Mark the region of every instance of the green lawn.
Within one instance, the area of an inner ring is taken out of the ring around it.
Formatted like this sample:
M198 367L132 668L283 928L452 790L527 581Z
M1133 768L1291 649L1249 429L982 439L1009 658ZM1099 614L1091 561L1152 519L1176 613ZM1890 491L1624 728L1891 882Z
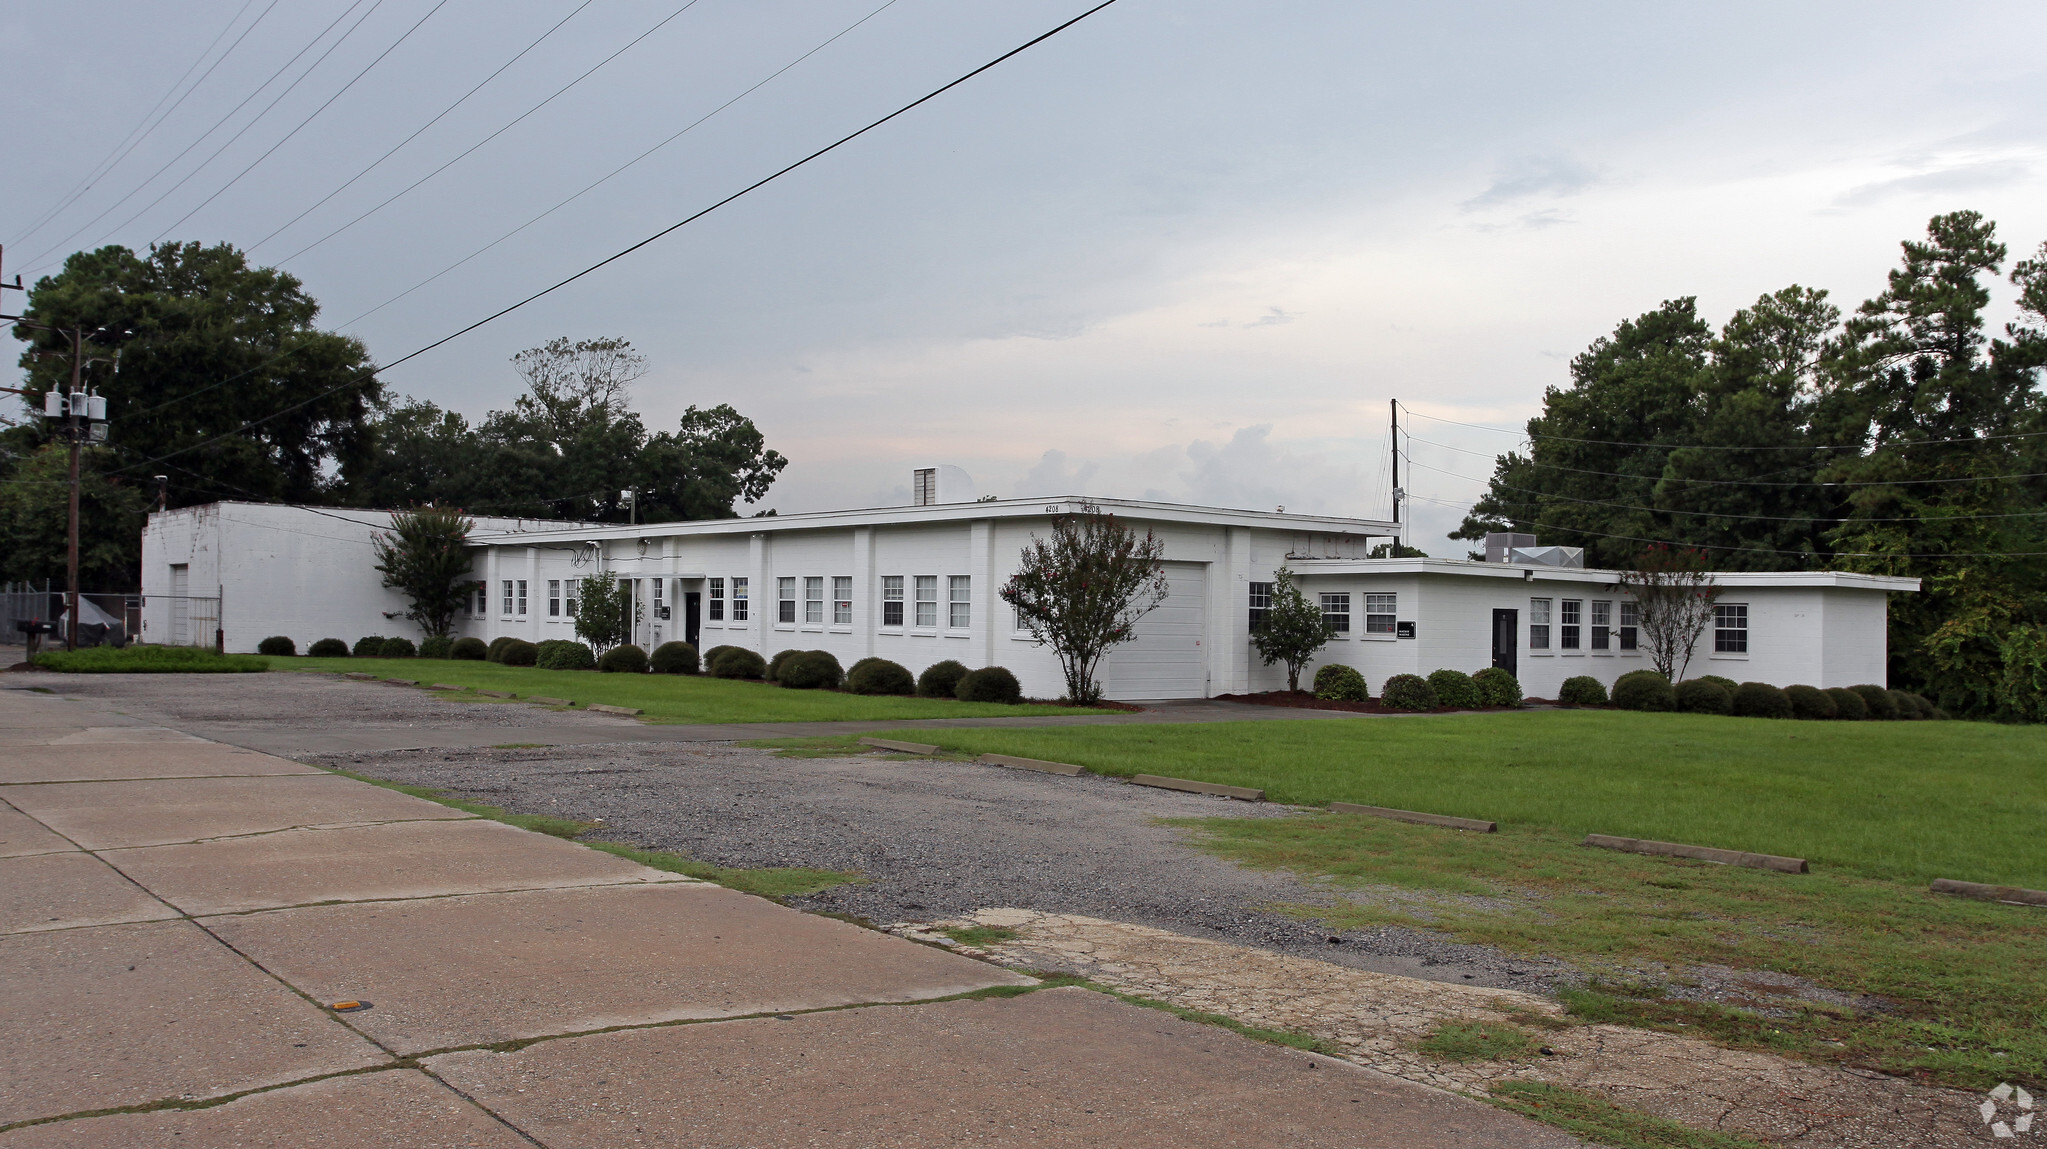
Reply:
M569 699L581 708L593 702L642 709L647 721L674 723L736 723L818 721L857 721L1099 713L1087 708L969 703L943 699L855 695L829 691L791 690L763 683L695 676L606 674L590 671L551 671L464 659L271 658L272 670L333 672L348 671L474 688Z
M1078 763L1105 774L1153 773L1265 788L1273 799L1315 805L1337 800L1500 820L1499 834L1474 834L1355 816L1181 819L1196 846L1248 866L1293 871L1337 896L1324 903L1271 907L1343 930L1396 924L1575 964L1593 980L1561 994L1580 1019L1648 1026L1821 1061L1861 1065L1973 1090L2007 1080L2047 1087L2047 911L1928 893L1933 875L2047 888L2047 729L1954 722L1821 724L1599 711L1561 711L1389 720L919 731L905 736L967 754L993 752ZM1815 872L1797 875L1582 848L1589 830L1807 857ZM1874 1007L1816 1005L1751 980L1726 1004L1695 1000L1686 990L1706 965L1791 974L1835 990L1874 997Z
M1959 722L1817 723L1605 711L1537 711L1421 718L915 731L898 736L972 754L993 752L1075 763L1111 776L1149 773L1264 788L1272 800L1312 805L1338 800L1550 828L1574 834L1598 832L1804 857L1818 867L1921 882L1936 876L2047 889L2047 729Z

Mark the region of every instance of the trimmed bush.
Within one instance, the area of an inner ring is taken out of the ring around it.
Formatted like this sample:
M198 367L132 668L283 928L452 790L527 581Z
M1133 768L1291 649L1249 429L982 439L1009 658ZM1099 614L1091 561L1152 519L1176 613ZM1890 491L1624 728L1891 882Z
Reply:
M448 655L451 659L477 661L486 660L488 656L488 646L478 637L464 637L454 641L450 648Z
M422 640L419 649L419 657L426 659L437 659L444 660L450 658L450 651L455 641L451 636L430 636Z
M862 695L910 695L916 693L916 680L906 668L897 663L876 657L861 659L848 671L845 681L845 689L850 693Z
M1707 714L1728 714L1732 712L1733 695L1717 683L1704 677L1682 681L1672 688L1673 708L1679 712Z
M294 657L297 653L294 640L286 636L268 636L257 644L257 654L278 657Z
M1412 674L1401 674L1390 677L1382 688L1381 703L1389 709L1407 711L1428 711L1436 708L1438 700L1428 680Z
M1784 691L1771 684L1758 682L1741 683L1733 697L1732 713L1737 716L1776 719L1788 719L1792 717L1791 705Z
M1563 704L1574 706L1604 706L1609 702L1606 687L1594 677L1581 675L1567 678L1560 687L1558 701Z
M669 641L656 648L650 657L650 668L653 673L691 675L698 674L700 666L698 652L694 646L686 642Z
M1891 690L1887 692L1899 720L1921 720L1927 717L1926 713L1920 709L1920 700L1914 695L1908 692L1897 690Z
M1739 688L1739 683L1726 677L1717 675L1702 675L1696 680L1712 683L1718 686L1729 695L1730 699Z
M1313 683L1315 697L1324 700L1363 702L1369 698L1366 681L1354 667L1338 663L1329 663L1316 670Z
M597 667L597 659L590 647L579 641L557 639L543 642L538 646L535 665L541 669L565 671L570 670L591 670Z
M1906 694L1913 702L1917 708L1921 718L1926 720L1943 719L1948 716L1930 700L1922 694L1915 692L1901 692Z
M1522 688L1515 675L1500 667L1488 667L1474 674L1472 678L1479 691L1483 706L1516 707L1521 705L1523 694Z
M380 636L365 636L357 640L352 649L353 656L373 658L381 656L385 639Z
M917 694L924 697L954 698L959 679L967 673L967 668L958 661L948 659L933 664L925 669L918 679Z
M521 640L508 636L500 636L489 643L486 657L489 662L502 662L503 653L506 647L513 643Z
M759 680L765 677L766 663L756 652L736 646L725 646L714 649L714 656L708 664L709 673L718 678Z
M1841 720L1864 720L1868 718L1868 710L1860 695L1848 688L1829 688L1825 692L1835 703L1837 711L1837 718Z
M1642 711L1668 711L1674 707L1674 693L1671 685L1660 673L1650 670L1638 670L1622 675L1614 684L1611 694L1612 704L1623 709Z
M955 690L955 697L963 701L972 702L1017 704L1022 700L1020 684L1012 672L1000 665L972 670L960 678Z
M705 672L709 674L711 665L719 656L725 652L744 648L727 645L719 645L701 653L700 664Z
M502 665L520 667L531 667L535 665L538 652L536 644L524 640L512 639L500 650L498 660Z
M624 673L643 674L649 671L649 660L645 651L635 644L625 644L609 649L597 658L597 669L603 673Z
M1862 698L1868 713L1868 717L1873 720L1896 720L1899 716L1896 706L1890 698L1890 693L1886 688L1870 684L1860 684L1848 688Z
M1447 669L1439 669L1428 675L1428 682L1440 706L1456 709L1475 709L1482 704L1479 691L1471 676L1463 672Z
M413 642L405 637L384 638L378 656L385 658L411 658L416 656L417 650Z
M792 689L817 689L836 690L843 680L844 672L836 657L829 652L821 650L789 652L789 656L781 665L778 680L782 686Z
M771 657L767 664L766 680L779 682L781 669L788 660L803 651L795 648L789 648L777 652Z
M346 657L350 654L348 646L344 641L337 638L324 638L313 643L307 651L309 657L329 658Z
M1809 685L1800 684L1786 687L1785 693L1791 708L1791 717L1802 720L1832 720L1839 716L1837 708L1827 693Z

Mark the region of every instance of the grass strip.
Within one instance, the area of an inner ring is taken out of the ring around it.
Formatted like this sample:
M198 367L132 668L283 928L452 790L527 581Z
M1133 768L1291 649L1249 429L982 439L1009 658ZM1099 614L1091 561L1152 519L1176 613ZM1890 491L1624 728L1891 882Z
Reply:
M37 669L65 673L252 673L270 670L270 659L252 655L218 654L208 648L132 645L124 648L92 647L71 651L40 652L33 662Z
M1515 1025L1464 1020L1445 1020L1414 1045L1419 1051L1442 1060L1461 1062L1526 1060L1536 1055L1537 1041L1529 1034Z
M384 780L329 767L335 773L376 786L431 801L491 820L564 839L656 869L707 881L744 892L777 899L807 895L840 885L866 881L855 873L793 867L734 868L705 863L676 852L653 850L613 841L579 841L582 836L603 827L598 823L543 815L514 814L496 806L452 797L445 790Z
M1598 1097L1557 1086L1525 1081L1506 1081L1494 1086L1488 1099L1497 1106L1600 1144L1625 1149L1764 1149L1764 1143L1743 1136L1696 1129L1677 1122L1616 1106Z
M280 657L270 660L270 670L310 672L364 672L380 677L427 678L476 691L484 689L575 699L579 709L595 703L640 709L640 720L659 724L740 723L807 721L868 721L1109 713L1103 710L1033 704L968 703L951 699L856 695L836 691L787 689L772 684L704 676L557 671L468 660ZM460 695L442 695L452 701L476 701Z

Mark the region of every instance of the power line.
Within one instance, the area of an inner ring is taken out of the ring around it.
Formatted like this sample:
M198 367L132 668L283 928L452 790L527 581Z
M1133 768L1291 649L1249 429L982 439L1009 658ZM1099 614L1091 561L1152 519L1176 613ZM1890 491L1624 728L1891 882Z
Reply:
M403 43L449 1L437 0L433 7L324 102L212 194L171 224L161 230L151 242L157 242L234 186L241 179L301 131Z
M792 172L1074 26L1118 1L1103 1L1005 53L732 194L635 243L488 316L421 347L370 373L387 370L435 349L585 277ZM327 389L291 406L250 421L226 433L119 470L147 465L211 445L357 384L355 380Z
M286 256L279 262L287 263L346 231L417 188L451 166L488 144L565 93L695 5L699 0L689 0L654 25L495 131L410 184L344 224Z
M33 258L31 270L36 270L50 254L62 248L141 192L221 128L317 45L365 0L352 0L351 4L302 48L218 120L127 193L78 228Z
M507 232L423 280L350 319L340 326L347 328L399 301L496 247L639 163L849 33L898 1L887 0L883 4L763 79L617 168Z
M1830 445L1748 446L1706 444L1677 444L1603 440L1534 433L1456 421L1412 411L1402 403L1401 411L1447 424L1514 435L1526 440L1545 440L1593 445L1619 446L1671 450L1720 450L1743 451L1781 450L1820 451L1862 451L1868 449L1868 444ZM1900 445L1932 445L1956 443L1980 443L2002 440L2040 437L2047 432L2022 432L2009 434L1930 439L1903 440Z
M589 7L596 0L583 0L583 2L504 63L428 121L336 188L261 239L250 245L246 250L253 252L358 181L453 111L576 16Z
M253 29L263 20L280 0L273 0L242 33L172 105L158 116L158 112L234 27L256 0L245 0L242 7L179 79L174 83L126 136L69 191L61 196L58 203L40 215L14 242L20 244L61 213L115 168L174 113L184 100L200 87Z

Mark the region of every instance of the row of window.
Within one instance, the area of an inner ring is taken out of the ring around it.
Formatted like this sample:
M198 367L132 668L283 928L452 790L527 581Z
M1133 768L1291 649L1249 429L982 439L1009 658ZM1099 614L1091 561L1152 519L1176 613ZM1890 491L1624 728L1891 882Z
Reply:
M1368 593L1363 595L1363 634L1393 636L1396 632L1397 593ZM1320 593L1319 600L1322 615L1336 633L1346 635L1352 632L1352 595L1347 592ZM1249 628L1255 632L1264 622L1270 609L1274 583L1254 582L1249 584Z
M1622 652L1639 649L1638 604L1629 600L1619 602L1618 627L1614 626L1614 602L1606 600L1555 599L1554 624L1552 620L1553 599L1531 598L1529 614L1529 645L1532 650L1550 650L1553 627L1557 650L1581 650L1584 638L1589 637L1591 650L1611 650L1615 641ZM1746 603L1717 603L1714 609L1714 649L1716 653L1748 653L1748 608Z
M853 620L853 580L849 575L830 578L830 598L826 597L826 579L821 576L784 576L777 579L777 622L787 624L824 624L828 605L832 625L850 625ZM882 576L882 627L904 627L908 609L916 627L936 629L940 624L939 577L934 575L904 576ZM750 621L749 582L747 577L707 578L705 621ZM945 576L944 624L951 629L970 629L972 618L971 576ZM574 617L578 609L581 579L547 580L547 617ZM501 613L506 617L525 617L528 611L528 581L521 579L503 579ZM650 579L652 612L657 618L663 603L666 579ZM487 612L487 592L480 583L465 608L475 615Z

